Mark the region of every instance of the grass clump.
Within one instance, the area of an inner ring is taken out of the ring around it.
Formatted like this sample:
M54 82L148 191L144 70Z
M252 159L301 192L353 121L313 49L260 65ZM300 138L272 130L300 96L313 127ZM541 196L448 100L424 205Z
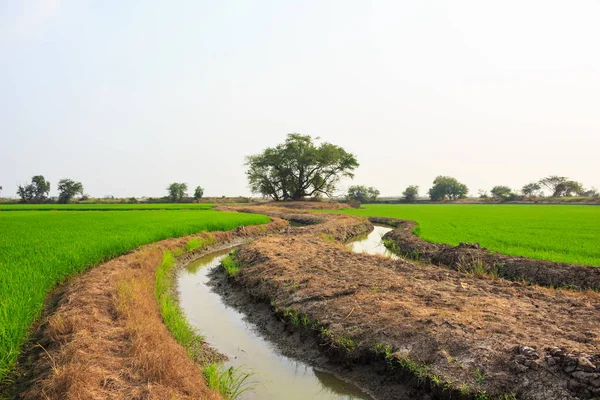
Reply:
M336 242L334 235L325 233L320 233L318 237L324 241L329 242Z
M237 252L237 250L230 254L226 257L222 259L221 264L226 273L231 277L235 277L238 273L240 269L240 266L236 258Z
M203 238L196 238L190 239L186 245L185 251L188 252L199 249L203 249L211 244L213 244L215 239L214 240L214 235L210 234Z
M224 367L223 365L216 363L211 363L203 369L203 374L207 381L207 385L211 388L217 391L226 398L232 400L236 400L245 392L252 389L253 384L247 380L254 374L252 373L242 371L242 367Z

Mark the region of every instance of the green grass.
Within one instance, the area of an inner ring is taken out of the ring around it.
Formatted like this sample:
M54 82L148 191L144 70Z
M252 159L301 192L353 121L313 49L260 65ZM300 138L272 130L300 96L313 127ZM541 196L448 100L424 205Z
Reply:
M236 257L237 251L234 251L229 255L221 260L221 264L223 268L228 275L232 277L235 277L238 273L240 269L240 266L236 259Z
M192 359L196 359L198 348L198 344L204 340L203 336L195 331L189 323L184 315L172 293L173 281L173 275L172 271L175 264L175 256L169 251L165 251L161 264L157 267L155 282L155 295L161 315L165 324L175 339L179 343L187 350L188 354Z
M354 209L340 211L351 215L389 217L418 221L419 226L415 233L427 241L457 245L461 242L478 242L484 247L504 254L585 265L600 266L600 206L568 205L477 205L443 204L419 205L402 204L394 205L373 204L364 206L360 209Z
M28 329L41 312L45 296L57 283L92 266L122 254L141 245L172 237L179 237L203 231L228 230L238 226L265 223L269 221L268 217L259 215L220 212L209 210L201 211L174 211L150 212L81 212L77 211L65 212L27 211L0 212L0 380L5 377L17 357L20 347L26 339ZM198 244L192 243L191 248Z
M249 382L248 379L254 375L252 372L245 372L241 366L237 367L226 367L218 363L212 363L203 369L203 374L207 381L207 385L211 388L218 391L224 397L230 400L234 400L239 399L242 394L255 386L255 382Z
M208 210L213 208L215 204L205 203L172 203L168 204L0 204L0 211L24 211L28 210L45 211L121 211L144 210Z

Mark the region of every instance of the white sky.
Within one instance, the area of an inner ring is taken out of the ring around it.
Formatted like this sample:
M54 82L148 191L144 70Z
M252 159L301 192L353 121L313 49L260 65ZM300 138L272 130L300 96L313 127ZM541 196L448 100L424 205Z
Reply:
M17 183L26 183L33 175L41 174L51 181L54 195L58 179L66 177L82 181L86 192L93 196L161 196L170 181L186 181L191 188L202 184L207 196L248 194L242 158L282 141L289 131L319 136L356 154L361 165L352 183L374 185L385 195L399 195L408 184L419 184L423 195L437 174L452 175L469 186L471 195L500 183L515 188L549 174L564 175L583 182L586 187L599 186L600 112L600 2L594 1L310 1L114 1L13 0L0 2L0 182L3 196L15 196Z

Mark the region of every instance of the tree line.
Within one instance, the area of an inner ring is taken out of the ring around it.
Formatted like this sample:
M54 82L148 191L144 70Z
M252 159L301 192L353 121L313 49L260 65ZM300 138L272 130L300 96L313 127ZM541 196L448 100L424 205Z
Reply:
M48 196L52 185L41 175L36 175L31 178L31 183L25 185L17 184L17 193L20 198L21 203L36 204L51 203L52 199ZM204 196L204 189L200 186L196 187L192 198L188 197L188 187L186 183L182 183L174 182L167 187L168 196L164 199L173 202L188 202L193 200L198 201ZM79 194L81 196L80 200L86 200L89 196L85 195L82 183L69 179L61 179L58 183L58 188L59 195L56 202L66 204ZM129 202L137 202L136 198L130 198ZM3 186L0 186L1 191Z
M49 194L51 186L49 181L48 181L41 175L37 175L31 178L31 183L24 185L17 185L17 193L20 198L22 203L33 203L38 204L50 202ZM58 199L58 203L67 203L74 197L79 194L84 196L82 183L67 178L59 180L58 185L58 190L59 194Z
M204 189L200 186L196 187L192 198L189 197L187 192L188 188L187 183L183 183L173 182L167 187L168 195L168 199L173 202L188 202L192 200L198 201L202 198L204 193Z
M245 164L247 168L246 173L251 192L276 201L283 200L299 200L308 197L334 196L341 178L354 178L354 171L359 165L356 156L339 146L326 142L318 143L319 139L297 133L289 133L283 143L267 148L260 153L246 157ZM520 190L521 194L507 186L501 185L494 186L490 192L492 197L503 201L519 199L519 196L528 198L543 196L543 190L549 190L552 197L566 197L574 195L589 197L599 197L596 189L585 189L582 183L562 176L552 175L524 185ZM435 178L426 195L433 201L456 200L466 198L469 192L468 187L453 177L440 175ZM41 203L49 201L48 196L50 185L41 175L33 176L31 184L23 186L18 184L18 193L24 203ZM173 182L167 188L168 196L157 200L167 200L173 202L182 202L199 201L203 196L204 190L200 185L194 189L193 197L189 197L187 183ZM363 203L376 201L381 192L375 188L362 185L352 185L348 190L345 200ZM58 184L59 195L58 202L67 203L79 193L84 197L82 183L69 179L61 179ZM402 192L402 199L408 203L419 199L419 185L410 185ZM490 198L486 191L480 191L479 198Z
M600 193L595 188L585 189L582 183L565 177L552 175L542 178L538 181L528 183L521 188L520 193L507 186L501 185L494 186L490 191L491 196L485 191L479 191L479 198L491 198L502 201L523 200L530 198L544 197L544 188L550 192L550 197L569 197L575 195L583 197L599 197ZM448 176L437 176L433 182L433 186L427 192L429 198L433 201L457 200L466 198L469 191L468 187L455 178ZM349 187L346 197L347 201L357 201L361 203L376 202L380 192L376 188L359 185L354 185ZM410 185L403 191L401 199L406 202L412 202L417 200L419 196L419 185Z

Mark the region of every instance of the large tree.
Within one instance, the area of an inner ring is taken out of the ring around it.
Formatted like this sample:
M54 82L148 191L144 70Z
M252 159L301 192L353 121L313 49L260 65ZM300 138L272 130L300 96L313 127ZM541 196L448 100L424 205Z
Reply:
M194 195L195 196L193 196L196 201L198 201L202 198L204 193L204 189L200 186L198 186L195 188Z
M318 139L313 140L312 136L293 133L288 135L284 142L274 147L265 149L262 153L246 157L246 164L248 168L246 172L252 192L277 200L298 200L309 196L332 195L336 189L336 185L342 177L353 177L353 172L359 165L355 155L347 152L341 147L325 142L319 144L315 143Z
M59 203L68 203L72 198L78 194L83 195L83 186L81 182L77 182L70 179L61 179L58 184L59 197L58 199Z
M574 194L581 196L585 193L585 191L582 183L575 181L568 180L557 185L555 191L557 195L566 197L571 196Z
M549 177L542 178L539 183L549 189L552 193L552 197L566 196L570 196L574 193L578 195L582 195L585 191L582 184L579 182L570 180L566 177L556 176L547 176Z
M499 185L498 186L494 186L491 191L491 194L496 198L498 198L504 201L511 199L514 195L511 188L507 186Z
M461 198L465 198L468 192L468 189L466 185L461 183L452 177L446 176L439 176L434 179L433 186L428 192L431 200L436 201L447 199L455 200Z
M409 185L404 191L402 194L404 200L408 202L413 202L418 198L419 192L419 186L417 185Z
M528 196L537 195L535 194L541 190L541 185L537 182L532 182L523 186L521 190L524 195Z
M553 197L561 196L560 195L559 185L565 183L569 179L566 177L557 176L553 175L555 176L550 176L540 179L539 184L547 188L551 192Z
M355 200L361 203L366 203L375 201L379 195L380 191L373 187L368 187L361 185L354 185L349 187L348 192L346 196L347 200Z
M17 193L21 197L21 201L27 203L42 203L48 200L48 194L50 190L50 184L41 174L36 176L32 177L32 183L24 186L18 185Z
M187 192L186 194L188 188L186 183L180 183L174 182L167 187L169 199L174 202L180 202L184 199L183 198L187 196Z

